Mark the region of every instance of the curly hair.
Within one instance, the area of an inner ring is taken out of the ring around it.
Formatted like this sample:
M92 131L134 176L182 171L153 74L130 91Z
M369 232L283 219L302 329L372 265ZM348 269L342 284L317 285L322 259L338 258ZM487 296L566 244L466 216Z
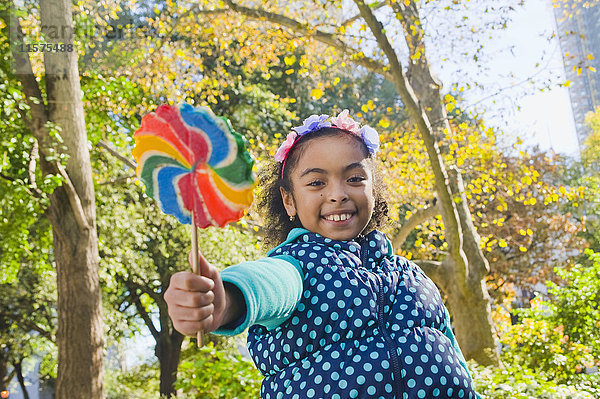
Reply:
M303 227L297 218L291 222L286 211L280 189L284 190L293 194L292 183L290 176L292 171L307 148L307 143L316 138L340 135L353 138L361 147L366 157L369 158L373 177L373 193L375 201L372 215L367 225L363 231L370 231L374 229L385 227L389 222L387 202L384 197L387 189L375 165L376 161L369 152L367 146L359 137L334 127L327 127L301 136L288 153L282 177L282 168L285 164L270 160L260 172L258 178L259 182L257 196L256 209L263 219L264 234L263 239L263 244L267 249L284 242L292 228Z

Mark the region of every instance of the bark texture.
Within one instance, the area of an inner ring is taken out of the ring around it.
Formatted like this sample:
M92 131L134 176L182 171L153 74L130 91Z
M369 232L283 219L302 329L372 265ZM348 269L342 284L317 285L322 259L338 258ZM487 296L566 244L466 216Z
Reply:
M55 190L51 199L52 212L54 217L53 232L55 255L57 267L58 313L57 343L58 349L58 369L56 395L57 399L92 398L103 398L103 327L101 297L98 273L99 262L94 191L77 62L77 52L45 53L46 87L48 102L48 116L51 121L61 128L61 135L69 157L65 171L72 188ZM73 31L71 2L67 0L43 0L39 3L42 26L55 27L59 32L67 34L57 38L56 42L72 43L73 39L67 33Z
M98 246L96 231L96 216L92 173L89 155L77 61L77 51L46 52L44 59L47 102L43 98L27 54L18 52L17 45L12 45L12 53L16 63L20 66L17 77L27 98L28 112L20 110L21 116L39 144L40 165L43 175L60 175L63 179L62 186L56 188L50 197L50 204L46 214L52 224L54 253L57 270L58 301L57 305L58 325L56 340L58 348L58 372L55 397L59 399L100 399L104 397L103 373L103 328L102 311L98 272ZM73 28L71 2L66 0L40 0L41 29L56 33L47 35L45 42L73 44ZM21 27L17 23L11 26L13 37L22 39ZM49 132L55 126L63 142L60 146ZM65 167L56 160L59 153L63 153L69 158Z

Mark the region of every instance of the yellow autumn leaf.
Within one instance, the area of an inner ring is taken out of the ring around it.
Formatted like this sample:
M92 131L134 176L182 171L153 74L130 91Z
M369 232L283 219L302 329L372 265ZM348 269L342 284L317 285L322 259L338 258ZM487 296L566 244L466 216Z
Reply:
M311 97L312 97L317 100L321 98L322 97L324 93L321 89L317 88L311 91Z
M530 185L532 183L532 179L528 176L526 176L520 179L521 183L528 185Z
M290 66L294 64L296 62L296 58L293 54L292 56L288 56L284 57L284 61L286 65Z
M383 119L379 121L378 125L384 128L390 127L389 126L390 124L388 120L387 119Z

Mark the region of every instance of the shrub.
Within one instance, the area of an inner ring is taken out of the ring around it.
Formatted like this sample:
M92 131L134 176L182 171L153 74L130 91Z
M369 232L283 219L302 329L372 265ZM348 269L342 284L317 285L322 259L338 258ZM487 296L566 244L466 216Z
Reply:
M505 369L496 368L492 366L484 367L471 362L469 368L473 377L476 389L483 399L586 399L600 398L600 375L581 375L574 377L569 384L561 384L556 382L543 373L537 372L517 364L505 363Z
M176 388L184 395L177 395L183 398L204 398L227 399L258 398L260 394L260 387L263 377L250 360L245 358L238 354L233 354L228 351L218 349L210 342L180 363Z
M539 297L532 300L532 307L520 313L525 315L520 324L513 325L503 337L501 342L509 347L503 354L503 358L511 364L520 364L533 370L544 373L548 378L561 382L568 382L577 374L583 372L586 366L594 363L590 348L580 343L572 341L569 336L565 334L563 325L555 325L551 314L547 316L545 310L548 306Z

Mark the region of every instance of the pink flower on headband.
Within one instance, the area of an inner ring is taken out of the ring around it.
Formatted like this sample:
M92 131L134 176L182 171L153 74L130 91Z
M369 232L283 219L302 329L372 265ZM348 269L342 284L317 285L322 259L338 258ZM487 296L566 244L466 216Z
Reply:
M337 117L332 117L331 120L332 124L336 127L350 132L354 134L359 135L360 126L358 122L354 121L349 115L349 110L345 109L339 113Z
M286 159L287 155L294 143L298 135L296 132L291 132L287 135L286 139L281 145L275 155L274 158L277 162L282 162Z
M298 133L299 137L310 132L318 130L322 128L328 127L332 126L330 122L326 121L330 116L325 114L319 115L313 114L304 120L302 126L292 128Z

